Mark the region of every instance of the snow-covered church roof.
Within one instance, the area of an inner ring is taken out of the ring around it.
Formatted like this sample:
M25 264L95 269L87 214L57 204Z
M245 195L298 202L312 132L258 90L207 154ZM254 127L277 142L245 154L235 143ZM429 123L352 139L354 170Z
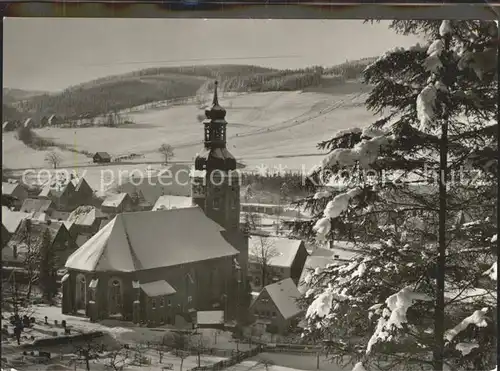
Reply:
M199 207L178 209L124 213L117 216L71 255L66 262L65 267L70 269L101 272L108 271L128 272L165 267L224 257L234 256L239 253L221 234L224 230L221 226L209 219ZM192 233L195 228L197 233Z

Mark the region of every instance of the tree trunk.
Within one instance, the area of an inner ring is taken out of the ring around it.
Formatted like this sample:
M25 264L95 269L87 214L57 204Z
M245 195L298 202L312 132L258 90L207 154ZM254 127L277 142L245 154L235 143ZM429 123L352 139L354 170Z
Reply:
M436 295L434 324L435 330L435 343L433 353L433 357L434 371L443 371L444 351L445 342L444 341L444 322L445 300L444 296L445 292L446 244L446 227L447 205L447 193L446 184L447 186L448 160L448 120L447 107L444 107L445 111L442 118L441 127L440 159L439 178L439 208L438 257L436 267ZM448 34L444 39L445 45L445 53L449 52L450 38ZM447 85L448 79L443 82Z
M183 368L183 364L184 358L181 358L180 369L180 371L182 371Z
M497 121L497 151L500 151L500 143L498 140L500 137L500 69L498 69L498 63L500 63L500 22L497 22L497 30L498 36L497 45L497 108L496 115ZM497 292L500 291L500 281L498 277L498 268L500 265L500 238L497 238L496 246L497 250L497 275L496 279L497 283ZM497 337L500 332L500 295L497 294L497 315L496 313L497 321ZM500 237L500 197L497 196L497 237ZM500 159L497 157L497 185L500 184ZM497 352L497 368L500 364L500 352Z

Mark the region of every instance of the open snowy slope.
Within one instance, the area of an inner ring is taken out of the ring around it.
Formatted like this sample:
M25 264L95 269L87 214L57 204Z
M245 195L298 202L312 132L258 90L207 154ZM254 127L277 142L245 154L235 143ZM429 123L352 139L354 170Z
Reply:
M320 92L272 92L247 94L220 98L220 103L227 109L228 133L228 146L232 153L239 159L251 167L263 164L299 169L303 166L310 167L321 159L315 145L320 141L328 138L338 130L354 126L365 126L374 120L373 115L365 110L363 103L366 97L366 88L354 83L350 88L324 90ZM144 155L140 162L159 161L163 158L155 151L163 143L168 143L175 147L175 160L190 160L202 149L203 132L202 125L196 117L202 112L194 103L164 108L153 109L131 113L127 116L137 124L132 126L115 128L47 128L36 130L38 135L88 152L107 151L113 156L134 153ZM27 148L10 134L4 135L4 165L13 168L24 168L32 166L43 166L43 153ZM88 158L67 152L62 166L78 166L89 162Z

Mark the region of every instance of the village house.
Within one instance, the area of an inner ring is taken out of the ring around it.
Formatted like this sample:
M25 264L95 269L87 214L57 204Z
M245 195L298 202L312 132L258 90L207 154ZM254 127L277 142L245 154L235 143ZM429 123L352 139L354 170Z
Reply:
M298 284L299 291L303 294L310 288L308 282L308 277L310 273L317 269L322 269L329 265L335 265L348 263L360 255L360 252L352 249L348 249L333 245L335 247L327 249L323 248L318 248L311 252L305 262Z
M50 219L56 207L55 203L49 199L37 199L29 198L24 201L21 207L20 211L23 213L38 214L36 215L42 214L46 214Z
M10 197L12 201L12 205L16 210L20 209L23 203L28 197L28 192L26 188L20 183L15 181L9 181L7 182L2 182L2 196L6 196Z
M239 199L240 189L239 178L232 179L232 172L236 167L236 161L226 148L226 131L225 110L219 106L216 91L212 107L206 111L204 153L196 158L192 192L194 207L165 210L131 212L118 214L68 258L66 263L67 273L62 279L63 291L62 311L66 314L82 312L93 320L118 317L138 323L172 323L181 318L193 322L197 311L223 310L226 320L235 317L239 302L245 293L247 282L248 239L239 229ZM218 173L217 181L211 182L209 176Z
M274 282L289 278L297 285L308 255L304 241L279 237L259 235L252 235L249 239L249 274L251 286L253 291L261 291L263 284L263 269L266 275L264 285Z
M30 129L34 127L34 120L33 122L32 118L29 118L25 120L23 124L23 127L27 129Z
M104 200L101 205L101 212L109 214L115 214L132 211L134 207L131 197L126 193L121 193L117 194L112 194L107 196Z
M48 118L47 124L52 127L61 125L62 123L62 119L58 116L54 114Z
M164 195L159 197L154 206L153 211L157 210L183 208L189 207L193 206L191 197L178 196Z
M174 196L191 197L191 167L184 164L173 164L164 169L160 170L157 174L148 174L143 177L132 177L129 179L125 179L119 187L119 192L124 192L129 194L136 204L143 205L142 210L151 210L161 196Z
M96 152L93 157L93 162L96 163L107 163L111 162L111 156L109 153L105 152Z
M62 223L49 221L43 222L30 219L24 219L5 247L2 250L2 262L7 266L22 266L24 265L27 254L36 253L41 246L46 230L50 235L49 243L51 248L55 253L55 257L54 264L57 269L62 268L67 258L75 251L77 247L73 238Z
M9 233L14 234L23 219L30 218L34 213L29 213L18 211L14 211L5 206L2 206L2 223L6 228Z
M303 312L300 308L297 300L302 296L291 278L285 279L265 286L252 303L249 310L255 321L255 325L262 327L262 330L269 333L276 333L284 335L296 328L300 320L300 317Z
M17 123L14 121L5 121L3 124L2 128L4 132L15 131L17 128Z
M47 116L43 116L40 121L40 127L44 127L48 126L48 122L49 120Z
M38 196L39 199L49 199L53 201L58 211L63 211L70 212L80 205L88 205L94 203L94 193L92 189L88 184L84 178L78 179L74 178L66 181L61 181L55 180L46 185L41 191Z
M81 235L85 235L89 238L98 232L102 220L107 219L107 216L101 212L98 208L88 205L83 205L76 208L68 217L64 222L64 224L68 230L74 237L76 239ZM84 241L81 238L80 241Z

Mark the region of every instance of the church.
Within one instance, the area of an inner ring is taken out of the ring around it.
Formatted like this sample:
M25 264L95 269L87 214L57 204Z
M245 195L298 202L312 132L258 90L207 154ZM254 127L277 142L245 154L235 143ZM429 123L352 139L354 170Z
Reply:
M94 321L113 318L148 324L175 324L178 318L190 322L197 311L224 310L226 320L235 318L238 313L246 310L248 246L248 237L240 228L240 179L236 171L236 160L226 147L226 111L219 105L216 81L212 107L205 111L204 132L204 151L196 157L191 181L192 206L178 209L131 212L119 214L70 256L65 265L67 272L62 279L62 313L67 314L81 314Z

